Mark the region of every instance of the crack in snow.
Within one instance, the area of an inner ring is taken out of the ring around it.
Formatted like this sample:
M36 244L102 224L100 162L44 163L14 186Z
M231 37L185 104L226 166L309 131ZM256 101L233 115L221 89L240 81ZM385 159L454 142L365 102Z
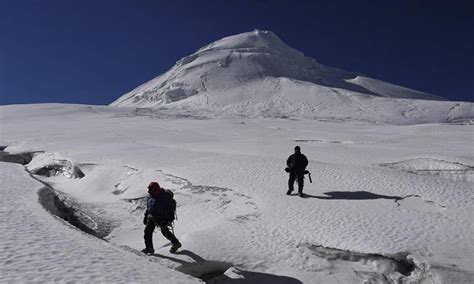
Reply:
M19 153L15 154L11 154L7 152L3 151L8 147L6 146L1 146L0 149L0 161L11 163L15 163L23 165L30 163L33 158L34 152Z
M38 169L33 170L32 173L38 175L48 177L62 175L69 178L82 178L86 176L79 167L75 165L70 161L66 160L58 160L53 164L46 165Z
M292 141L295 141L293 142L310 143L315 142L320 143L341 144L352 144L355 142L351 141L335 141L331 140L317 139L297 139Z
M462 163L433 158L413 158L415 159L404 160L399 162L385 163L380 164L380 166L412 173L423 175L434 175L439 176L457 181L461 181L474 182L474 166L462 164Z
M379 254L354 252L305 243L297 245L301 252L307 255L309 265L317 267L322 270L333 271L353 271L360 279L361 283L418 283L426 279L428 275L423 264L416 264L414 260L408 257L409 253L399 253L387 256Z

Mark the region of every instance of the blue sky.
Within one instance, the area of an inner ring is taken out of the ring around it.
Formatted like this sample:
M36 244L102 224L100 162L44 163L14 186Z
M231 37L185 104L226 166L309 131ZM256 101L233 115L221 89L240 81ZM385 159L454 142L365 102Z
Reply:
M178 60L210 42L226 36L256 29L271 30L289 45L327 65L365 74L372 77L454 100L474 101L474 16L474 5L469 1L282 1L275 0L209 1L96 0L0 0L0 104L53 102L95 104L107 104L138 85L164 72Z

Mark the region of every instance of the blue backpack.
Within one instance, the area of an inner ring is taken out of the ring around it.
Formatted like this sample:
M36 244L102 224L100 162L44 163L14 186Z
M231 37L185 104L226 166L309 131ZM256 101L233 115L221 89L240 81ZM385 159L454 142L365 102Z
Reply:
M162 195L157 198L149 197L147 201L147 213L151 214L155 219L157 221L166 223L174 221L176 218L176 202L174 199L174 195L172 191L168 190L164 190L160 195Z

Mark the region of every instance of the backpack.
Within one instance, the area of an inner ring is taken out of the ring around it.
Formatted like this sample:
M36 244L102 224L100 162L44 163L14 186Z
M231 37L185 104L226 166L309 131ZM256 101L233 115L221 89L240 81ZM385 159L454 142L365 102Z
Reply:
M169 217L169 221L171 222L177 219L176 211L177 203L175 199L174 198L174 193L170 190L165 190L164 192L168 194L170 202L168 207L167 210L168 211L167 214Z

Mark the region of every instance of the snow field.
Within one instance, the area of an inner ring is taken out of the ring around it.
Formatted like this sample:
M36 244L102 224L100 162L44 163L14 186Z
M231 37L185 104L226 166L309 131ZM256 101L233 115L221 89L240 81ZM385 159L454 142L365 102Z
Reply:
M359 260L349 262L345 256L334 258L323 253L318 246L367 255L371 254L412 260L418 265L413 275L407 276L395 271L388 273L393 279L418 281L431 275L442 283L449 283L453 278L459 283L472 281L473 229L471 220L472 210L472 182L434 175L422 175L399 168L387 168L381 164L405 162L416 170L433 169L432 161L443 160L435 165L437 170L449 170L460 164L470 168L474 164L472 150L465 142L472 138L471 126L437 124L406 126L374 125L357 122L347 123L324 123L308 120L226 118L205 120L162 118L157 110L143 116L130 109L76 106L38 105L2 107L2 114L10 123L3 125L2 145L8 145L6 151L13 152L39 151L27 167L32 171L60 161L69 161L83 172L84 177L76 178L63 174L41 178L91 212L99 214L112 229L106 238L111 243L95 240L51 217L56 223L54 230L73 230L98 246L105 246L128 256L131 262L141 263L142 259L121 246L139 249L143 248L142 197L146 196L146 185L153 179L174 192L179 205L175 232L184 245L182 254L171 255L167 252L169 244L157 231L154 238L157 255L152 264L176 269L192 275L219 271L224 274L214 280L226 283L233 277L287 283L300 281L310 283L354 282L382 277L379 270L387 271L390 261L371 256L359 257L349 253L347 257ZM313 184L306 181L305 191L307 198L285 195L287 176L283 171L286 159L297 143L310 160ZM30 116L36 117L30 123L23 122ZM8 175L17 175L1 168ZM352 143L324 143L328 141ZM9 246L8 251L19 249Z

